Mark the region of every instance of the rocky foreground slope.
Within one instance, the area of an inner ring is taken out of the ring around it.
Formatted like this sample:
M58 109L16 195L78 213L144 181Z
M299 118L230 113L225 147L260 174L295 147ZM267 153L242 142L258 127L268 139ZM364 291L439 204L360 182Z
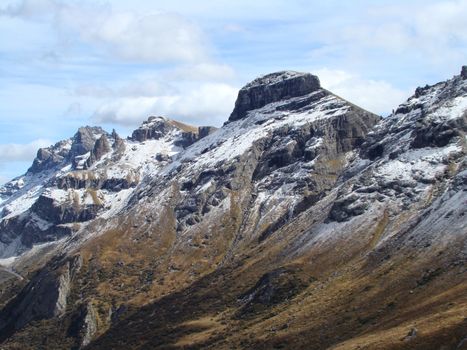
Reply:
M160 117L152 117L126 140L97 128L82 127L73 138L40 150L29 172L0 188L0 285L1 291L0 340L4 349L139 349L156 348L251 349L461 349L467 346L467 214L466 184L467 70L464 66L461 75L436 85L420 88L389 117L382 119L321 88L317 76L294 72L278 72L256 79L241 90L233 112L222 128L193 127Z

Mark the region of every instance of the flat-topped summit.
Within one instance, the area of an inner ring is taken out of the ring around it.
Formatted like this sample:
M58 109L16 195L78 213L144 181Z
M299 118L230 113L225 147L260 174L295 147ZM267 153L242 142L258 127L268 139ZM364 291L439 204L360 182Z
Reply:
M243 87L243 89L249 89L257 86L272 85L283 82L287 80L292 80L312 76L310 73L299 72L295 71L280 71L261 76L255 79ZM318 82L319 84L319 79Z
M254 80L246 85L240 90L236 101L234 110L230 116L229 121L235 121L244 118L249 111L260 108L270 103L279 101L308 94L321 88L318 77L311 74L292 71L282 71L265 75Z

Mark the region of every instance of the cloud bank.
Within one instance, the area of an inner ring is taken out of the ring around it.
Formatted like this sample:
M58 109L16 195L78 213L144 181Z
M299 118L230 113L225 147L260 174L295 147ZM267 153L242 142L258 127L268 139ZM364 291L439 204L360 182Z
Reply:
M10 4L1 10L1 14L26 20L45 21L51 22L63 44L69 45L76 37L84 43L103 49L120 58L132 61L167 62L198 62L207 58L208 45L203 33L198 26L178 14L159 11L155 11L145 14L139 14L132 12L115 11L109 4L86 2L69 2L54 0L23 0L23 1Z
M362 78L361 76L344 71L336 70L324 69L315 70L313 73L319 76L322 86L336 94L372 112L383 115L387 114L398 105L408 98L413 92L409 89L405 91L396 88L387 82L379 80L371 80Z

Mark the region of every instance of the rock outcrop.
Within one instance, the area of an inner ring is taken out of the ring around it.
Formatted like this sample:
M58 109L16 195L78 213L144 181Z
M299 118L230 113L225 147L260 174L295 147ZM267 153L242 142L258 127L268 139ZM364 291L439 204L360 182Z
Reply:
M69 157L73 159L78 156L85 154L93 149L97 139L101 139L99 138L106 133L101 127L94 127L86 126L78 129L77 133L73 136Z
M101 134L103 135L95 141L94 146L88 159L86 163L86 167L88 168L94 163L102 158L106 153L110 152L112 148L111 147L107 137L105 134ZM118 135L116 135L115 141L119 140L118 139Z
M62 266L49 266L43 269L33 277L17 297L12 300L0 313L0 341L4 339L30 322L45 319L49 319L54 317L59 318L65 314L68 306L68 299L72 286L73 280L80 271L82 264L82 258L78 256L67 258Z
M80 306L76 314L72 320L70 325L67 331L67 335L79 340L79 348L85 348L93 339L98 330L98 319L97 313L92 303L88 302Z
M69 151L69 144L72 143L67 140L56 143L51 147L39 149L31 167L27 171L34 174L54 168L59 165L68 157Z
M292 98L306 95L320 89L320 83L318 77L307 73L301 73L290 71L283 71L266 75L255 80L248 84L240 90L233 112L230 116L229 121L234 121L244 118L248 112L265 106L270 103L283 101Z
M156 117L152 116L154 117L149 117L147 121L143 122L141 126L132 133L131 139L139 142L143 142L149 139L154 139L156 140L161 138L176 128L164 117Z

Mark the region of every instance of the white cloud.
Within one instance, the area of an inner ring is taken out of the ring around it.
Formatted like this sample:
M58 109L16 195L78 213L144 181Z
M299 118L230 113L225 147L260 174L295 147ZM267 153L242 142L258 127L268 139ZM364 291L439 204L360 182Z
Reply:
M186 88L177 94L171 95L165 95L150 97L130 97L117 99L102 105L95 111L93 119L97 122L115 123L125 125L133 125L140 122L145 119L150 115L162 115L197 125L202 124L218 125L227 120L232 109L237 95L238 89L229 85L221 83L206 83L196 87Z
M140 16L130 13L118 13L110 12L105 15L99 16L94 15L90 17L88 15L76 16L76 10L61 11L60 25L73 28L78 32L83 40L88 42L106 47L109 51L129 60L156 62L168 62L175 61L188 62L197 61L205 59L207 50L202 31L194 24L176 14L162 13L154 13Z
M218 124L226 120L233 106L237 90L226 83L235 79L235 73L230 65L214 62L205 35L198 25L175 13L163 12L154 9L137 12L133 9L113 8L114 3L72 2L56 0L23 0L4 7L2 13L18 21L24 20L28 23L41 23L52 27L60 41L59 45L45 48L42 58L47 57L50 63L56 62L56 66L75 75L74 79L67 82L66 94L59 100L65 104L62 115L79 119L91 115L94 122L116 123L134 127L150 114L161 114L201 124ZM105 60L111 65L123 63L121 76L116 76L115 65L111 68L113 72L107 76L91 77L89 69L99 75L106 70ZM76 70L84 72L82 79L74 74ZM82 49L76 57L74 53L78 48ZM138 65L139 73L132 70ZM84 61L75 58L84 57Z
M104 84L93 84L91 83L77 86L71 93L74 96L82 97L103 98L135 97L151 97L160 94L174 93L174 88L169 84L164 82L158 81L156 77L152 78L148 77L143 79L138 79L121 83L115 83L111 86Z
M145 119L151 112L152 108L156 102L157 99L153 97L136 97L132 98L128 97L126 98L121 98L104 104L97 108L93 115L92 119L99 123L115 123L127 126L135 125L136 123Z
M110 54L130 61L162 63L171 62L198 62L206 59L209 49L203 32L196 24L177 14L157 11L141 14L128 11L114 11L110 5L99 3L83 2L79 3L54 0L24 0L14 5L9 5L0 10L0 14L35 20L46 20L53 23L58 35L62 41L62 45L68 45L75 40L73 36L77 36L85 43L93 45L98 49L106 51Z
M423 54L430 54L423 59L434 61L441 61L446 60L446 56L465 56L467 40L467 0L453 0L432 3L420 4L412 3L396 4L388 6L375 5L368 7L365 21L361 20L337 27L326 34L326 42L331 45L344 46L352 51L365 49L380 48L396 54L418 53Z
M223 81L231 79L236 75L232 67L228 65L224 64L220 64L208 62L204 62L196 64L179 66L166 74L167 78L172 80L207 81Z
M39 148L44 147L51 145L51 141L42 139L38 139L26 144L18 144L14 143L6 144L0 144L0 164L7 162L13 162L32 161L34 158Z
M183 84L196 82L211 83L223 82L234 79L235 73L229 65L208 62L204 63L178 65L173 68L151 72L142 73L135 77L128 77L123 81L108 83L88 83L79 85L73 88L70 92L72 96L83 97L90 97L100 99L126 97L151 97L165 95L173 95L179 92L178 86Z
M355 74L340 70L322 69L314 70L313 74L317 74L320 79L322 86L334 93L374 113L385 115L389 113L410 96L411 92L398 89L387 82L379 80L371 80L365 79Z
M5 14L5 15L22 17L29 18L43 17L47 15L50 15L50 11L57 7L58 7L58 3L54 1L48 0L22 0L24 1L11 2L5 6L0 10L0 14Z
M236 98L238 93L238 89L229 85L220 83L206 83L187 93L178 97L177 102L166 106L167 113L182 117L186 120L197 124L201 123L211 123L217 125L223 122L227 121L228 117L233 109Z

